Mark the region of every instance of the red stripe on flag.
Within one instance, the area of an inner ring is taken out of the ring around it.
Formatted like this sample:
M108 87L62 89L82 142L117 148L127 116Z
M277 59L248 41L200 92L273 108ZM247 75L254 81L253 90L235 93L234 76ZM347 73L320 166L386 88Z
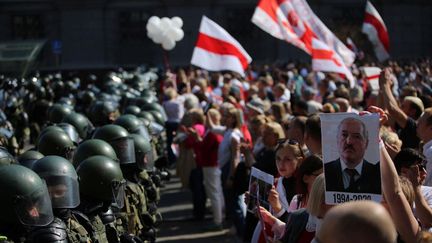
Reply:
M205 50L216 54L223 55L231 55L237 57L242 65L243 69L246 69L248 65L248 61L246 57L239 51L237 47L228 42L217 39L207 35L200 32L198 36L196 47L199 47Z
M378 79L380 75L379 74L375 75L366 77L367 81L368 80Z
M258 8L260 8L265 12L272 18L274 22L278 23L278 20L276 14L278 6L278 4L273 0L261 0L259 4L258 3Z
M377 31L378 37L383 45L387 52L389 52L389 39L388 34L384 26L380 21L379 19L367 12L366 11L364 22L367 23L371 24Z
M313 53L312 55L314 59L321 59L325 60L332 61L338 66L342 66L342 65L337 59L333 57L334 53L332 50L331 50L313 49Z

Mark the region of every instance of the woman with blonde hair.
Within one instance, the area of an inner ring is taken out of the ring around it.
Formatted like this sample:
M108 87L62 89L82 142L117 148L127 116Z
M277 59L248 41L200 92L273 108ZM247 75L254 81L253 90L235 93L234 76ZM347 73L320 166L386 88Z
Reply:
M217 159L219 167L222 173L222 180L224 199L225 197L226 214L232 217L237 235L242 237L244 226L244 211L242 199L240 195L237 195L233 188L234 176L235 172L240 161L240 143L243 136L241 130L242 121L241 112L235 108L232 104L226 103L221 104L221 123L223 126L216 127L212 120L208 119L209 123L209 127L214 132L223 132L223 138L218 148Z
M263 220L271 229L274 234L274 238L284 242L294 243L297 242L311 242L315 236L315 233L319 231L322 219L331 207L331 206L325 204L325 182L324 175L320 174L314 181L310 192L310 196L307 203L307 207L291 213L286 221L282 221L274 216L262 206L259 211Z
M222 140L222 136L213 132L209 128L209 119L215 124L218 125L221 118L220 114L217 110L212 108L207 113L206 129L204 133L200 134L198 129L192 127L187 130L192 139L192 143L195 153L197 166L202 172L203 181L206 195L210 200L213 214L213 223L206 227L207 230L221 230L223 218L222 213L224 205L224 197L222 192L221 171L217 163L217 153L219 145ZM204 119L203 115L197 114L200 118ZM200 181L195 181L195 184L200 184ZM203 201L205 209L205 200L204 203Z
M264 146L257 154L253 154L250 148L245 148L244 152L245 158L245 164L248 168L252 166L264 172L272 175L276 177L279 177L278 171L275 160L276 154L276 148L278 145L278 141L285 139L285 134L280 124L275 122L269 122L263 125L262 140ZM245 241L250 241L258 221L255 215L249 212L248 212L246 216L246 222L244 238ZM247 182L249 178L241 178L237 179ZM246 183L244 190L246 191L248 188Z
M171 87L164 90L164 92L166 99L162 104L162 105L167 115L167 120L165 124L167 139L167 145L166 147L168 155L168 160L171 166L176 162L176 157L173 152L171 147L175 134L175 133L179 126L181 120L184 115L184 105L182 101L178 97L177 91Z

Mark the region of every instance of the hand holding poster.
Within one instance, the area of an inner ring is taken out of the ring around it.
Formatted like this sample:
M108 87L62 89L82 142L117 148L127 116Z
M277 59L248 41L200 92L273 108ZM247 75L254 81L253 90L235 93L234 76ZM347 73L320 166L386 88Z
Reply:
M254 167L252 167L251 175L249 185L249 201L247 209L250 213L255 213L257 209L256 206L257 204L263 207L269 211L271 210L270 205L268 201L268 196L269 192L273 185L274 178L273 176L262 171Z
M381 184L380 173L378 136L379 138L379 115L373 114L362 116L352 113L336 113L334 114L321 114L320 116L322 129L324 170L326 183L326 204L337 204L353 200L373 200L379 202L381 201Z

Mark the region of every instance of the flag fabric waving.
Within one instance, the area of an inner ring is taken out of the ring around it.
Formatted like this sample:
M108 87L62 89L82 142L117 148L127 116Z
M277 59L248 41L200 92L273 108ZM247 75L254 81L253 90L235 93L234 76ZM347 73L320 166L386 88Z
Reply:
M373 91L375 90L379 90L379 76L381 72L381 69L377 67L362 67L359 69L363 72L364 72L365 77L364 84L366 86L365 89L368 85Z
M367 0L366 7L365 16L362 28L362 32L366 34L373 45L375 53L377 57L380 62L384 61L390 57L389 52L389 39L387 29L381 17L378 12L371 3Z
M311 17L301 17L295 8L292 0L261 0L257 7L255 12L252 18L252 22L256 24L262 29L277 38L282 39L304 50L312 56L312 67L314 71L336 72L345 76L350 82L351 87L355 86L354 78L342 58L333 48L320 38L308 22L303 20ZM299 6L303 6L302 12L310 14L303 5L299 4ZM354 55L348 48L341 43L348 51Z
M227 70L234 71L244 76L244 72L248 65L252 60L252 59L239 43L224 29L216 23L205 16L203 16L201 22L197 42L193 52L191 63L194 65L210 71L218 71Z
M347 37L346 42L346 46L357 55L358 51L358 49L354 42L353 41L350 37Z
M355 59L355 54L338 39L325 25L313 12L305 0L261 0L258 5L252 18L253 23L266 32L278 39L284 40L305 51L309 54L311 54L310 50L305 50L304 46L293 31L287 19L285 4L289 2L294 11L295 11L301 20L309 26L317 38L325 43L340 55L346 65L351 66Z

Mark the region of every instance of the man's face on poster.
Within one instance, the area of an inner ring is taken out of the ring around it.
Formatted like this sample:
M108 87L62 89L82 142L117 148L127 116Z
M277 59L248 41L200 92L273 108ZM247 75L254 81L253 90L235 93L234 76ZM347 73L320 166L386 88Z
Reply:
M339 126L338 130L337 141L339 153L341 158L346 164L348 168L353 168L359 164L363 159L366 150L368 145L368 140L366 128L364 124L360 121L356 119L352 118L347 118L342 121Z

